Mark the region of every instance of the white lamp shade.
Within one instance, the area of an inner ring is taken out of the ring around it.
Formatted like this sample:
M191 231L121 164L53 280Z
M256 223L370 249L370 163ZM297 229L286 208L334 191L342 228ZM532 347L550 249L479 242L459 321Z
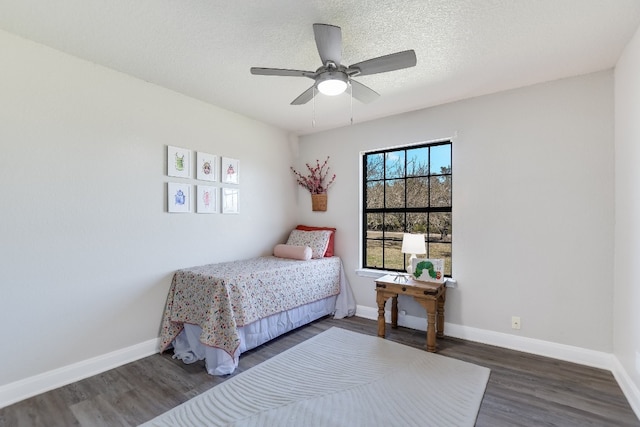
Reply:
M423 234L416 234L404 233L401 251L404 253L413 254L426 254L426 246L424 236Z

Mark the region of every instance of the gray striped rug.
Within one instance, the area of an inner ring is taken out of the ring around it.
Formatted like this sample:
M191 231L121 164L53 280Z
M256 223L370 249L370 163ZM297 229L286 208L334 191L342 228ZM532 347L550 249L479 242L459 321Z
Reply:
M238 375L152 420L144 426L361 426L473 426L479 409L490 373L489 369L406 346L376 337L361 334L334 327Z

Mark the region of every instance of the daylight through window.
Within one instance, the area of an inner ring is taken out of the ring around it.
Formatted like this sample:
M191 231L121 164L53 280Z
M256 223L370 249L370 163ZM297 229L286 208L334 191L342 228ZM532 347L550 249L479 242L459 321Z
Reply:
M426 258L445 258L445 274L451 277L452 267L452 146L450 141L403 147L366 153L363 157L363 268L397 271L405 271L409 257L401 252L402 237L404 232L425 234L427 251Z

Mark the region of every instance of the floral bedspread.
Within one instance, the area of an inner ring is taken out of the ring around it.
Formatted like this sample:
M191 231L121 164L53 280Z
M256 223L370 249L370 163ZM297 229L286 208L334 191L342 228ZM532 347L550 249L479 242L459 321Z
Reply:
M167 299L161 328L161 350L164 351L183 328L183 323L196 324L202 328L201 343L221 349L232 355L240 343L237 328L274 314L335 295L340 292L340 278L341 260L337 257L305 261L285 259L270 256L247 260L213 264L178 270L174 275Z

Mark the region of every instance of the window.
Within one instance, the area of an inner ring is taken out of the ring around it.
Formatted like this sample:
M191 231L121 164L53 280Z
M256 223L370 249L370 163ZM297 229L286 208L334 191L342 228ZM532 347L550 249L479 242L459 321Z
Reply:
M452 270L452 184L451 141L439 142L388 149L365 153L363 157L363 231L363 268L397 271L405 271L410 254L402 254L401 249L403 232L425 234L427 252L426 257L445 259L445 275L450 277Z

